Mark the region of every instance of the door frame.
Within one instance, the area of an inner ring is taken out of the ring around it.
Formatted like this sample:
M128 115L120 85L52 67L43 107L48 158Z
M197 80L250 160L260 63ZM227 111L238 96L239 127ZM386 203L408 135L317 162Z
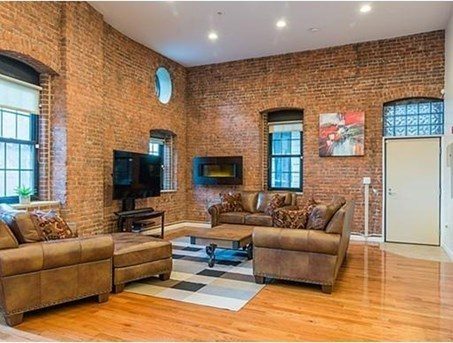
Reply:
M387 243L387 233L386 216L387 206L386 202L387 192L387 174L386 163L387 149L386 142L390 140L427 139L437 139L439 148L439 194L438 225L439 237L438 244L433 245L429 244L414 243L396 242L390 242L388 243L407 244L417 245L436 246L440 246L442 241L442 237L441 236L442 232L441 228L442 214L442 135L435 135L431 136L413 136L391 137L382 137L382 176L383 180L382 185L382 219L383 241Z

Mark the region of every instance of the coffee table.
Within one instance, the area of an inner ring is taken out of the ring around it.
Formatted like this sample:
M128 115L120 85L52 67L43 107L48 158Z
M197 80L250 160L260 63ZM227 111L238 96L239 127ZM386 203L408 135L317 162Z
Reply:
M253 245L252 241L253 227L249 226L229 224L224 224L211 228L205 228L193 229L189 234L191 244L201 245L205 245L206 252L209 257L208 265L212 268L215 264L216 259L215 254L216 249L218 248L234 250L244 250L247 254L248 259L253 259Z

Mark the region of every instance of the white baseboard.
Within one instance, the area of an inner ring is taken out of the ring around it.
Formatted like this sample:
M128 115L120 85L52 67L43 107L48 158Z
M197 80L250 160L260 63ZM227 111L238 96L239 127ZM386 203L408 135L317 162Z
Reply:
M370 236L366 237L360 234L356 233L352 233L350 237L351 240L353 241L357 241L373 243L383 243L384 241L383 236Z
M452 262L453 260L453 250L450 249L446 244L442 244L441 246L450 259Z

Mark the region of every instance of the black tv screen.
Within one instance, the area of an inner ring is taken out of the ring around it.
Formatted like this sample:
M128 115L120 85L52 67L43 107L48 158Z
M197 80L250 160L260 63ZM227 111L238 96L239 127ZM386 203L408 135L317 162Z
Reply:
M160 156L156 156L123 151L114 150L113 182L113 199L133 199L160 196L162 162Z

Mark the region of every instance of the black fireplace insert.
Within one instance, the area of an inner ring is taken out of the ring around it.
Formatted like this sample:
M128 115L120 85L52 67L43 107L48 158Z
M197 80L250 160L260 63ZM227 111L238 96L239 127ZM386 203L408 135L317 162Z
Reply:
M193 177L195 185L242 185L243 173L243 165L242 156L217 156L215 157L195 157L193 161Z

